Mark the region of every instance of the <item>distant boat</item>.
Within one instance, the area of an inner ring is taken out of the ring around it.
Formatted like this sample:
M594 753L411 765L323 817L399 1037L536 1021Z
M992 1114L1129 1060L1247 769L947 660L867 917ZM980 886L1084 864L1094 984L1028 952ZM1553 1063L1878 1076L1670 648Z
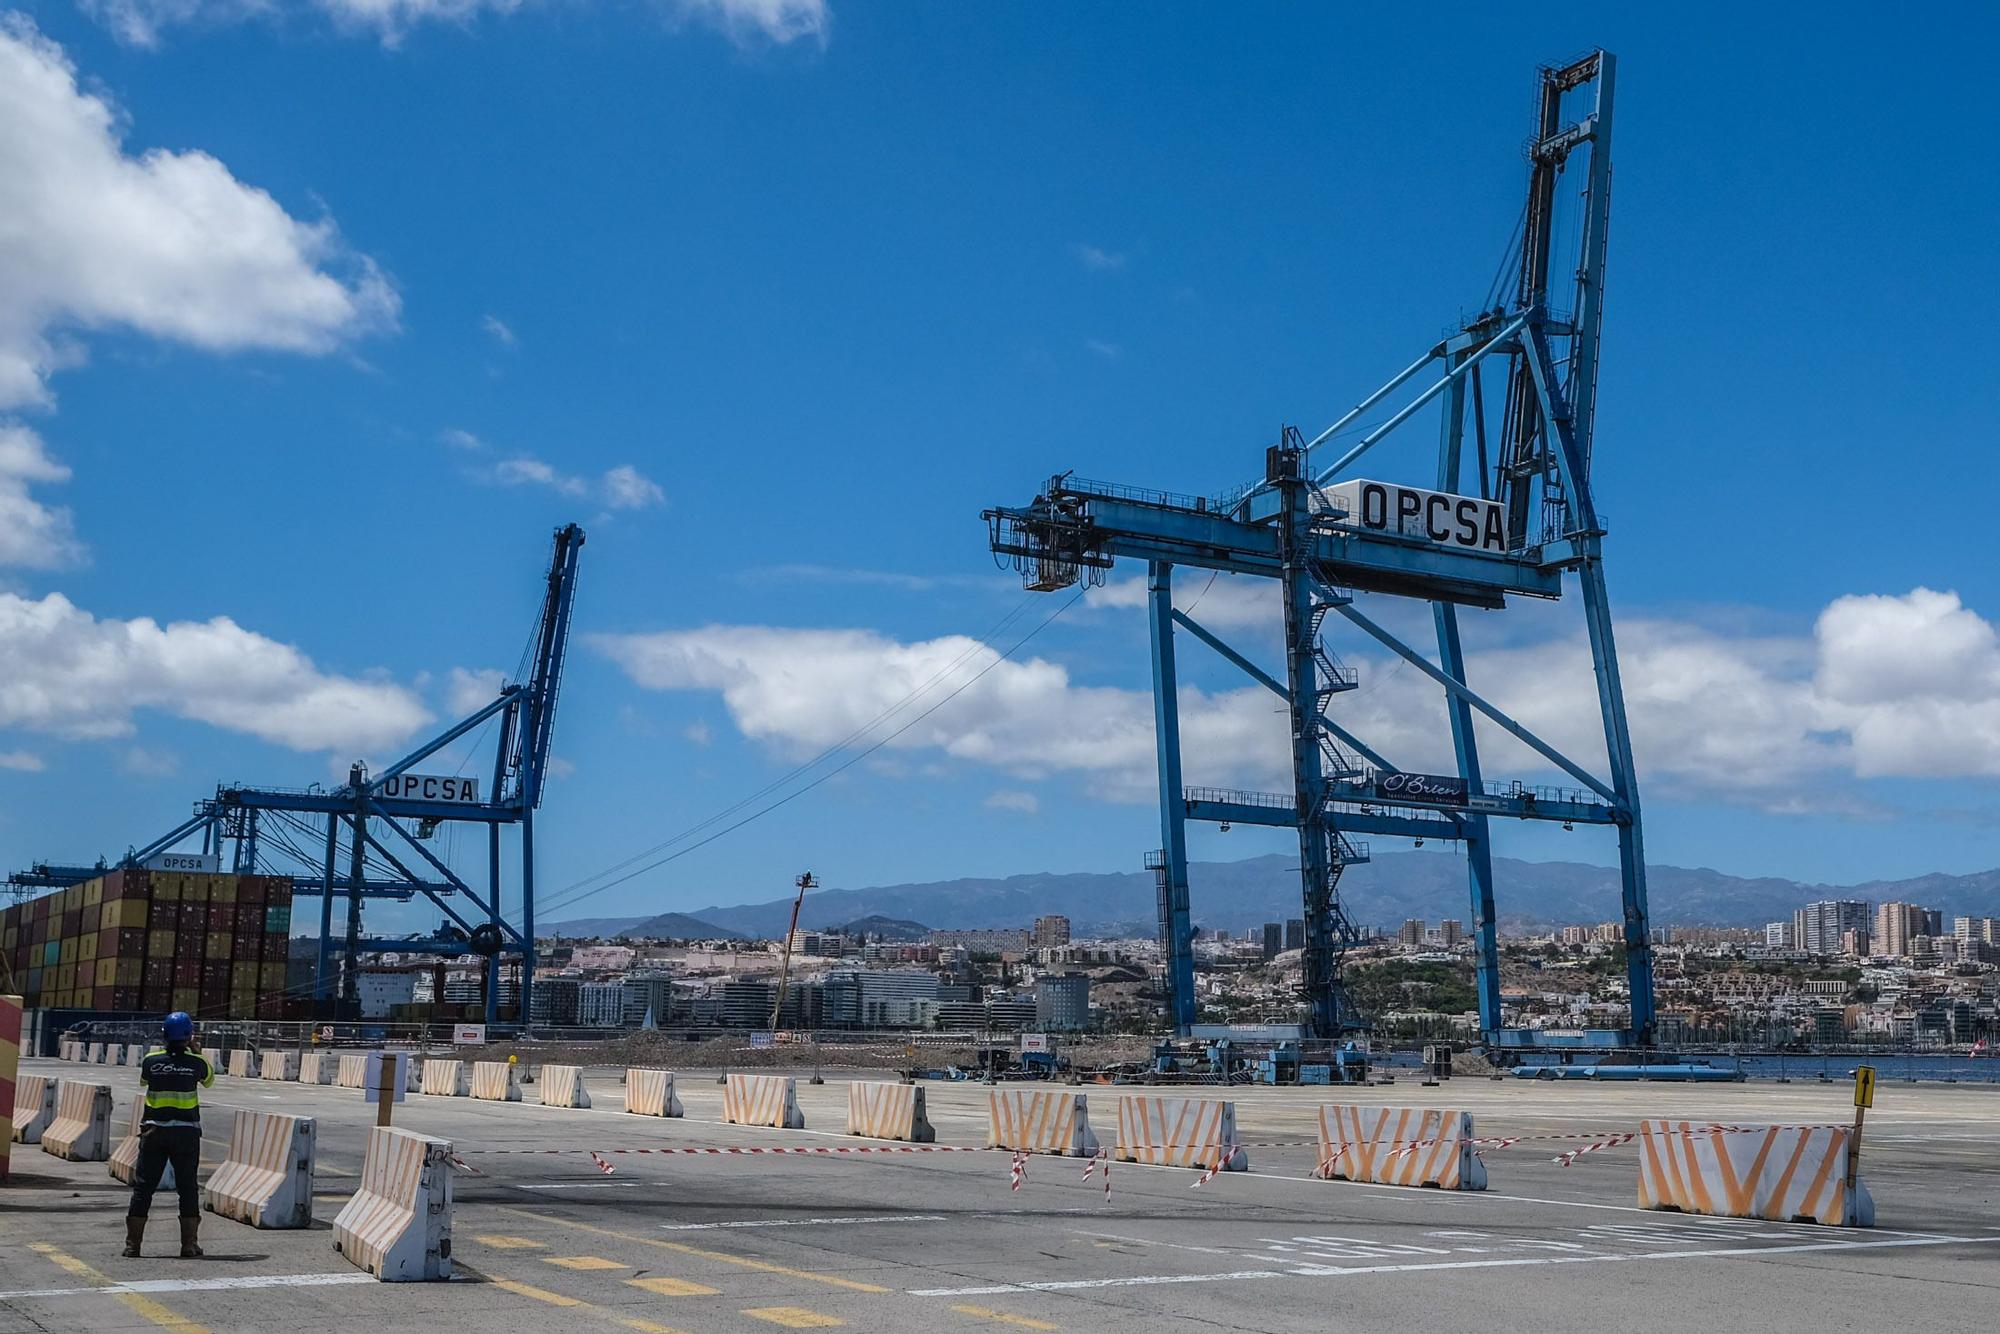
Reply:
M1972 1057L1994 1057L1996 1054L1990 1046L1987 1039L1982 1038L1973 1045L1968 1054Z

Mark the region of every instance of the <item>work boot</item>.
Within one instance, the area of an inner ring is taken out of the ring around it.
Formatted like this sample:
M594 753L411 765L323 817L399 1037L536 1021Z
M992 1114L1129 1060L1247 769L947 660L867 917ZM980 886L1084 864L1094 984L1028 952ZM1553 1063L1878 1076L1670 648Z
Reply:
M126 1240L122 1255L128 1258L137 1258L141 1256L141 1245L147 1219L143 1216L127 1216L126 1221Z
M205 1254L197 1244L197 1236L201 1218L197 1215L190 1217L180 1217L181 1248L180 1253L181 1258L199 1258Z

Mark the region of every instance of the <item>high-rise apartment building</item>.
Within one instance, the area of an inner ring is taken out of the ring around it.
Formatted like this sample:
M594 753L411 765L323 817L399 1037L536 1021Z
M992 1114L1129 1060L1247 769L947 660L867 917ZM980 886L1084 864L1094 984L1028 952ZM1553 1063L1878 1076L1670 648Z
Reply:
M1828 900L1811 903L1794 913L1795 947L1813 954L1832 955L1839 953L1843 934L1848 931L1869 932L1869 905L1863 901L1849 900Z

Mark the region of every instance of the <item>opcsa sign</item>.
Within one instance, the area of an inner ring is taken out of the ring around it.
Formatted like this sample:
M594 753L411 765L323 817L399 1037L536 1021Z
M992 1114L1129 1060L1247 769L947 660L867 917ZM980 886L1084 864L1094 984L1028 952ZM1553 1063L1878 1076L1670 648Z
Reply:
M1498 501L1364 480L1336 483L1326 490L1348 512L1346 522L1363 530L1417 538L1451 546L1501 554L1509 550L1505 507Z

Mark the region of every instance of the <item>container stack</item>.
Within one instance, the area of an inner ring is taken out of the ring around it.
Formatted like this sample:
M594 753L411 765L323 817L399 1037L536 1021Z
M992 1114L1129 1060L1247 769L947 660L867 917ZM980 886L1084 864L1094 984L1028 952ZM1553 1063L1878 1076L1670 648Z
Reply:
M293 887L289 878L132 869L109 870L97 878L0 911L0 945L29 1006L156 1014L177 1009L208 1018L288 1018L284 996Z

